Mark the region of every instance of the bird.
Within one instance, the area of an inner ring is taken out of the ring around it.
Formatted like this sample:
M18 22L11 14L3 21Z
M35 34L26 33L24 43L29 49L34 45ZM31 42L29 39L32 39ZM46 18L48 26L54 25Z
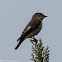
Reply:
M18 49L18 48L20 45L25 39L34 37L36 35L41 31L42 27L42 22L45 17L48 17L46 16L42 13L38 12L36 13L32 16L32 17L30 21L27 25L23 31L21 35L18 39L17 41L18 43L16 47L15 46L15 50Z

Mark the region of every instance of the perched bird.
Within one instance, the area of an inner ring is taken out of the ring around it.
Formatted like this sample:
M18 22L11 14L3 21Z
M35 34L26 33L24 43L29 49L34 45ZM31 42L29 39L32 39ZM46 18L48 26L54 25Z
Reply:
M41 13L35 13L32 17L31 21L29 22L23 31L20 37L17 41L19 41L18 45L14 48L17 49L20 45L26 38L30 38L33 37L39 33L42 28L42 20L46 17L48 17Z

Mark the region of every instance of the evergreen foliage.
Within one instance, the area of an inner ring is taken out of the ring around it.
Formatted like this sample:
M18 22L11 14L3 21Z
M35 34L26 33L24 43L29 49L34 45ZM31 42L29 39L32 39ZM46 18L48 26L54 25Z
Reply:
M29 58L35 62L49 62L49 50L50 52L48 45L47 48L44 47L42 42L40 38L40 40L35 39L35 37L34 37L30 40L32 44L32 56L31 54L32 58Z

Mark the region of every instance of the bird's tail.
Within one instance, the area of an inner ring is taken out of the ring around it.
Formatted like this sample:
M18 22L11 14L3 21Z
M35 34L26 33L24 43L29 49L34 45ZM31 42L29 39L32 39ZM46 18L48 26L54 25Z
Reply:
M18 48L23 41L24 39L25 38L21 37L16 41L19 41L18 45L15 47L15 50L18 49Z
M16 41L18 42L20 39L20 38Z

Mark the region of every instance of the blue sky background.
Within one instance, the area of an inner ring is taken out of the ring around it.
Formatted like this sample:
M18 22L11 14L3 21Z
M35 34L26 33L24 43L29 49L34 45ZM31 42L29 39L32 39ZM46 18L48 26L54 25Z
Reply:
M20 36L24 28L31 19L32 15L37 12L41 12L48 16L48 17L43 20L43 26L41 32L36 36L35 36L38 40L40 36L40 39L41 37L44 46L49 46L50 52L50 62L61 62L62 60L62 0L0 0L0 60L4 60L2 59L9 60L20 60L16 62L33 62L30 60L32 51L31 50L32 45L30 41L30 39L26 39L17 50L14 49L17 44L18 44L17 41L17 40Z

